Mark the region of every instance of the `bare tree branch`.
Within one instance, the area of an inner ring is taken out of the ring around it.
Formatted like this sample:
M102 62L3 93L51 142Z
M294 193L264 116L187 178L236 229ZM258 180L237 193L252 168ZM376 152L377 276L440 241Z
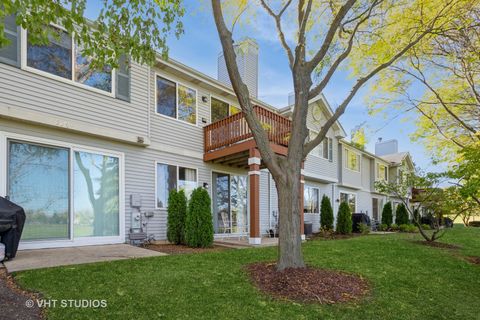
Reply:
M232 34L227 27L224 19L220 0L212 0L212 7L216 26L222 46L227 68L232 85L247 122L257 144L263 160L268 166L270 170L280 176L282 172L279 165L279 157L273 152L267 135L256 115L253 106L251 102L248 88L241 78L236 60L236 56Z
M330 47L336 33L342 21L349 11L353 6L357 0L348 0L341 8L333 20L328 31L327 32L324 40L319 50L307 64L307 68L309 71L313 71L319 63L323 60L327 53Z
M261 4L267 12L275 21L277 31L279 39L287 55L289 62L290 67L292 70L294 62L294 57L292 51L287 42L282 28L281 22L281 18L286 9L288 8L292 1L293 0L288 0L287 2L277 15L275 14L265 1L266 0L261 0L260 2Z

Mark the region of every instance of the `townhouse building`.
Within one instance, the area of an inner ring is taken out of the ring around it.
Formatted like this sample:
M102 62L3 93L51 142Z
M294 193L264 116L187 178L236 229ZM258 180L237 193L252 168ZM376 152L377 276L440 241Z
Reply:
M73 37L57 26L50 26L60 37L51 38L48 45L33 45L28 42L28 31L16 26L14 19L6 19L5 30L12 44L0 49L0 196L5 196L25 208L27 219L20 247L24 249L119 243L127 242L130 233L142 227L157 240L166 240L168 192L173 189L184 189L188 195L196 186L208 189L212 199L212 217L216 237L245 236L256 245L278 223L278 207L274 182L262 162L233 91L229 86L172 59L165 61L159 57L153 67L122 59L118 69L90 70L89 58L83 56ZM324 142L306 158L304 173L304 220L313 223L314 231L319 229L319 202L324 193L329 197L336 213L341 201L347 201L354 212L364 212L379 220L382 205L389 197L374 191L374 179L391 179L414 167L408 152L400 156L397 151L376 155L360 150L344 140L347 135L338 121L329 131ZM252 96L258 115L267 126L272 146L277 153L285 155L288 145L291 107L276 108ZM310 101L308 125L313 135L332 112L324 95ZM248 68L244 68L245 76L257 78Z

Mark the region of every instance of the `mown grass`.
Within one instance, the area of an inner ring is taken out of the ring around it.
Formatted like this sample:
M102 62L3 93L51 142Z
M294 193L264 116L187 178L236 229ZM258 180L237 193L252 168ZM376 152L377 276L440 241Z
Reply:
M106 299L109 307L101 309L50 308L47 313L49 319L267 319L478 319L480 307L480 266L470 264L463 259L462 255L480 255L480 229L455 227L440 241L461 245L463 249L454 252L447 250L423 246L412 242L420 239L418 234L371 235L343 240L325 241L319 240L308 242L304 245L305 258L308 265L356 273L368 279L371 284L371 293L360 302L353 304L329 305L303 304L273 300L259 293L250 283L242 268L246 264L258 261L270 261L276 258L276 248L233 250L203 254L159 257L38 270L19 273L15 277L23 287L42 293L44 297L52 299Z

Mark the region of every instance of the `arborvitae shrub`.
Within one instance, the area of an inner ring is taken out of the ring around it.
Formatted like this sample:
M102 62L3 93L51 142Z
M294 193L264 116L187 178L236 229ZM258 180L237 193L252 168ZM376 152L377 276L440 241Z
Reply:
M211 199L206 189L200 187L193 191L188 206L185 227L185 236L186 244L191 247L210 247L213 243L214 233L211 209Z
M387 202L384 206L382 212L382 224L389 226L393 223L393 219L392 215L393 213L392 206L391 202Z
M168 206L167 213L168 211L167 228L167 238L169 242L176 244L181 244L185 243L184 231L185 227L185 221L187 209L187 200L185 194L183 190L178 191L173 189L169 194L168 202Z
M400 225L405 224L405 225L409 224L409 219L407 210L404 204L402 203L397 206L396 213L395 223L398 225Z
M352 217L349 205L345 202L342 202L340 205L337 217L337 225L336 232L342 234L350 234L352 231Z
M333 211L329 197L325 195L323 195L321 203L321 212L320 221L322 229L330 230L334 230L333 229L334 218Z

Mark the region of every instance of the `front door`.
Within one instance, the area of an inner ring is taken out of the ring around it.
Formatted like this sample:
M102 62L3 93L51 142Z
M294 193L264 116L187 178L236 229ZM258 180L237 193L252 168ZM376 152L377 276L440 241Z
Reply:
M214 172L212 175L213 189L212 193L213 199L213 216L215 232L217 234L243 234L248 232L247 194L248 189L246 176L226 174Z

